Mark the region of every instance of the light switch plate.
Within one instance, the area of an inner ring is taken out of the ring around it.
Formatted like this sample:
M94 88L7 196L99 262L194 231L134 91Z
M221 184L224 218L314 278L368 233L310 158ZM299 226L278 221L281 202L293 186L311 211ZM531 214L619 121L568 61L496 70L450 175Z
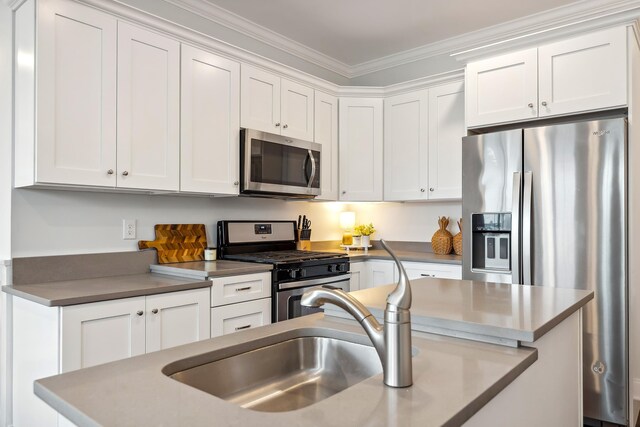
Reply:
M123 239L125 240L129 240L136 239L136 220L134 219L131 220L123 219Z

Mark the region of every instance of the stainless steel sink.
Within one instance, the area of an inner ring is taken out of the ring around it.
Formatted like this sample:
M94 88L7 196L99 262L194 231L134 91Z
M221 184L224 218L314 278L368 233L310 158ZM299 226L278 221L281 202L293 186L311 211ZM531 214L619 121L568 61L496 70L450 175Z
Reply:
M299 409L320 401L381 372L382 368L378 355L373 347L332 338L320 337L302 337L288 340L186 369L169 375L173 379L248 409L267 412L281 412Z

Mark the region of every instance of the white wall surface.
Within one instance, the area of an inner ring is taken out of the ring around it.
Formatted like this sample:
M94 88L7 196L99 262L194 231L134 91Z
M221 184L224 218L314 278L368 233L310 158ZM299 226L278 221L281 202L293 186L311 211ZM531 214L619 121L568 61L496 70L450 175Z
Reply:
M10 270L3 261L11 258L10 234L11 230L11 199L12 177L12 47L12 15L9 8L5 2L0 2L0 287L6 285L10 278ZM10 339L9 321L11 310L9 299L4 292L0 292L0 426L6 426L10 419L10 407L9 392L12 386L9 379L10 365L10 355L8 351Z

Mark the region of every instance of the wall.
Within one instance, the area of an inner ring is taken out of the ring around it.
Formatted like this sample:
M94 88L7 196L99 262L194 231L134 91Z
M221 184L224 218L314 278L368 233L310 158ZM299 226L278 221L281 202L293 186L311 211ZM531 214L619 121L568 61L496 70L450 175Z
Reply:
M137 250L135 240L153 240L153 226L158 223L205 223L210 244L216 244L215 222L222 219L296 219L299 214L307 215L312 221L312 241L340 240L339 212L343 210L355 210L357 222L373 222L379 231L374 237L395 240L428 241L437 228L437 215L446 215L457 219L461 211L460 203L353 203L290 201L254 198L206 198L179 196L157 196L69 191L19 189L14 191L13 204L12 250L14 257ZM137 219L137 239L122 240L122 219ZM452 232L458 232L454 225Z
M4 2L0 2L0 287L6 285L10 280L10 269L3 261L11 258L10 236L11 232L11 198L12 176L12 37L12 16L9 8ZM10 419L10 393L11 385L9 377L10 367L10 355L8 351L11 333L8 321L10 317L11 309L9 299L4 292L0 292L0 426L6 426Z

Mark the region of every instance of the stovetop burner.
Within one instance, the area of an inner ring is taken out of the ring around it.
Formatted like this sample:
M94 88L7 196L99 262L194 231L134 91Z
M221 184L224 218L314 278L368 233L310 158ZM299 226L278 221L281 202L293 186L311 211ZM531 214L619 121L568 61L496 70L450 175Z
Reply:
M280 251L271 251L226 255L225 259L254 262L275 264L297 262L333 258L345 258L347 255L343 253L321 252L294 250L282 250Z

